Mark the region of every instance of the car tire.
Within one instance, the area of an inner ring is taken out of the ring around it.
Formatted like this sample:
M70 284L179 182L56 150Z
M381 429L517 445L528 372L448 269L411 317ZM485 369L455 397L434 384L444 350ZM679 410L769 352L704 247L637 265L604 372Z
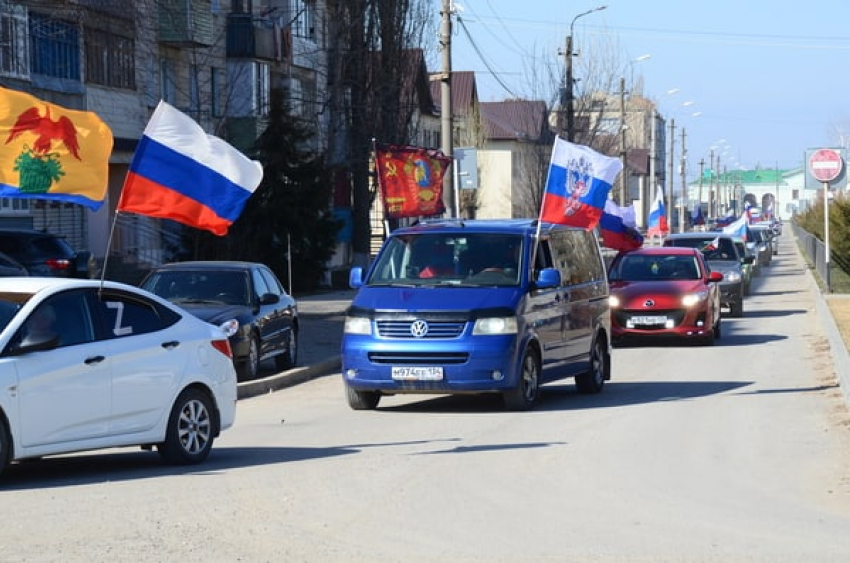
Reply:
M737 318L743 317L743 302L742 298L730 304L731 316Z
M718 316L717 322L715 324L712 331L714 339L720 339L722 335L721 322L722 317Z
M575 382L578 392L584 394L591 394L601 392L610 369L610 358L603 341L599 337L595 338L590 351L589 366L588 371L575 377Z
M2 415L0 415L0 474L1 476L11 457L11 441L9 437L9 433Z
M381 397L380 392L368 391L361 391L354 389L347 385L345 386L348 405L354 410L372 410L376 409Z
M293 325L286 336L287 343L285 352L275 357L275 364L278 370L284 370L289 369L297 365L298 357L298 329L296 325Z
M506 409L513 411L526 411L531 409L539 397L540 375L541 365L536 353L532 350L527 350L522 362L516 388L503 392L502 396Z
M249 381L255 379L258 375L260 370L259 366L260 362L259 341L255 334L250 335L248 345L248 354L241 362L238 369L239 381Z
M212 402L208 394L197 389L189 389L185 390L179 395L172 408L167 424L165 440L156 447L162 459L167 463L174 465L196 464L205 460L209 454L217 431L217 424Z

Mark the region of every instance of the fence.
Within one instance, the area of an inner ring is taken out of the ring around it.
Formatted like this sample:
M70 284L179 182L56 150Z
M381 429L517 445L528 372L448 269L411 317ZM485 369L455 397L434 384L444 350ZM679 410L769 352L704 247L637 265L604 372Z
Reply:
M834 268L834 263L831 259L827 264L825 244L815 236L802 228L792 221L791 224L800 247L803 251L809 263L813 265L820 279L824 283L826 293L832 293L832 272Z

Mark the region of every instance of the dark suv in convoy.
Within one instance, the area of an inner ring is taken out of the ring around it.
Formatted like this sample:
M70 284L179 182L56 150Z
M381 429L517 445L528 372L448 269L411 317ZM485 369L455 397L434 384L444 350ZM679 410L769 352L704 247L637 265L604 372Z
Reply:
M700 249L711 271L720 271L725 278L719 285L721 292L721 306L728 308L732 317L743 317L744 283L744 274L742 268L743 264L752 264L754 259L753 255L745 256L740 256L732 236L721 232L714 232L708 231L670 234L664 239L663 246L682 246Z
M5 253L23 266L31 276L65 277L76 278L94 278L96 274L96 262L90 251L75 251L63 238L43 231L27 229L0 229L0 252Z

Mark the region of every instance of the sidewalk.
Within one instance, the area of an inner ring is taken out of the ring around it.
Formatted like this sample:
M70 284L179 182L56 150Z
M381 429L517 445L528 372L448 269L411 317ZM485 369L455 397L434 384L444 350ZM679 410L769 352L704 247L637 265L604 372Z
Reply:
M331 374L338 371L341 365L340 358L340 350L345 312L355 294L354 290L334 290L297 298L300 324L299 345L299 357L296 367L279 373L264 363L260 378L238 384L238 398L245 398L270 392L297 384L319 376Z
M355 294L355 290L336 290L298 298L299 313L301 324L298 366L276 374L273 369L263 369L261 378L238 384L238 398L245 398L270 392L297 384L319 376L335 373L340 369L340 350L345 311ZM821 292L810 268L806 268L794 237L786 235L781 238L781 253L795 253L810 283L816 302L817 312L830 345L834 368L846 402L850 407L850 356L824 296ZM770 275L769 270L764 275Z

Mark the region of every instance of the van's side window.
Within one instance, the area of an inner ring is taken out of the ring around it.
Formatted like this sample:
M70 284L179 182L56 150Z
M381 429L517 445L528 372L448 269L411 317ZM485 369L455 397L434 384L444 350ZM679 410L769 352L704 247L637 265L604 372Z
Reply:
M604 279L604 268L599 257L598 244L591 232L582 230L560 230L552 233L551 240L556 257L555 267L559 269L564 285L575 285Z

